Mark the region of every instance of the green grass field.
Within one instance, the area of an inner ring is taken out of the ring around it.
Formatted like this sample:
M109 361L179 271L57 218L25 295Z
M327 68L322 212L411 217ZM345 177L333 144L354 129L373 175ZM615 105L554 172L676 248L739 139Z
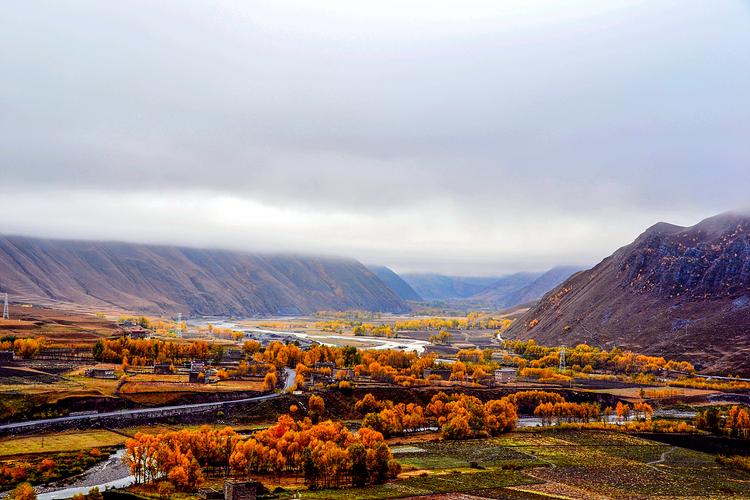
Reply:
M320 499L364 499L400 498L435 493L464 493L483 498L542 498L552 496L592 498L644 498L656 496L664 498L686 497L701 498L750 498L750 474L720 466L712 454L681 448L618 432L568 430L544 430L536 432L519 432L482 440L411 442L407 445L392 447L394 457L405 469L400 479L392 483L357 489L348 488L304 493L303 498ZM473 461L480 468L469 468ZM518 487L519 491L508 487Z

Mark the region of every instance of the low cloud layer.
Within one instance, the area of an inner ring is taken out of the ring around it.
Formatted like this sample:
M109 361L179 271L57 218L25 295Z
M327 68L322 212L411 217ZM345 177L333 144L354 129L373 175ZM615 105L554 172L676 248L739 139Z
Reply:
M0 159L5 216L0 221L1 232L77 238L100 238L264 250L343 254L409 271L487 274L596 262L658 220L687 224L725 210L746 207L750 176L750 100L750 8L743 1L617 1L533 2L330 2L316 9L303 2L96 2L10 1L0 19L0 68Z

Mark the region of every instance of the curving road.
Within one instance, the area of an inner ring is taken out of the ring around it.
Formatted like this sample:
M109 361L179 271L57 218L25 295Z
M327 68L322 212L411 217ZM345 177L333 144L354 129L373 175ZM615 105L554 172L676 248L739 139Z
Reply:
M110 418L138 416L148 417L150 413L156 416L163 416L172 412L179 414L186 410L197 409L203 410L218 409L230 405L250 402L267 400L279 397L293 386L296 374L294 369L285 368L286 377L283 390L266 395L225 401L205 403L166 406L129 410L121 410L109 412L34 420L4 424L0 425L0 434L20 430L25 430L36 427L42 427L55 425L67 422L90 421L95 421Z

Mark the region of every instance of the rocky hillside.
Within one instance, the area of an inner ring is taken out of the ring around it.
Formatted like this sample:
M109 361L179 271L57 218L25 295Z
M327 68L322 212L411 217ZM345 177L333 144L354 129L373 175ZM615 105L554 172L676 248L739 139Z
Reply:
M287 255L267 255L238 252L122 243L55 240L0 236L0 289L7 290L14 299L56 301L153 313L182 313L202 315L231 315L240 316L311 313L320 310L336 310L357 309L396 312L407 311L407 306L395 293L361 263L348 259Z
M657 224L647 230L632 243L620 249L593 268L576 274L549 293L508 331L509 336L537 339L540 343L573 345L582 342L608 347L619 346L647 353L694 361L706 371L750 374L750 216L723 213L687 228L664 223Z

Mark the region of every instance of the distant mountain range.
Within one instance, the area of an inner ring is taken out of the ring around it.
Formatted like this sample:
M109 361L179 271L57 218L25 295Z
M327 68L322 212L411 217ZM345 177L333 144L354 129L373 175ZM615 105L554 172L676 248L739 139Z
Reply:
M499 277L471 277L449 276L434 274L402 274L402 278L425 300L452 301L465 301L472 304L500 308L510 307L535 301L542 297L545 293L582 268L574 266L559 266L542 273L521 272Z
M362 264L352 259L289 255L270 255L241 252L123 243L57 240L10 236L0 236L0 290L9 292L12 299L53 301L150 313L247 316L308 314L321 310L338 310L357 309L400 313L408 311L408 307L395 292Z
M425 273L415 274L406 273L400 275L406 283L420 295L425 300L439 300L467 298L472 296L485 290L500 279L496 277L473 277L451 276Z
M549 291L583 268L579 266L557 266L541 274L525 273L518 273L499 280L495 285L472 297L473 299L500 307L511 307L516 305L527 304L538 300Z
M750 216L729 213L707 219L691 227L659 223L648 229L632 243L620 249L593 268L573 275L549 293L510 328L508 336L537 339L540 343L573 345L584 342L605 347L619 346L642 352L698 361L709 372L750 374Z

